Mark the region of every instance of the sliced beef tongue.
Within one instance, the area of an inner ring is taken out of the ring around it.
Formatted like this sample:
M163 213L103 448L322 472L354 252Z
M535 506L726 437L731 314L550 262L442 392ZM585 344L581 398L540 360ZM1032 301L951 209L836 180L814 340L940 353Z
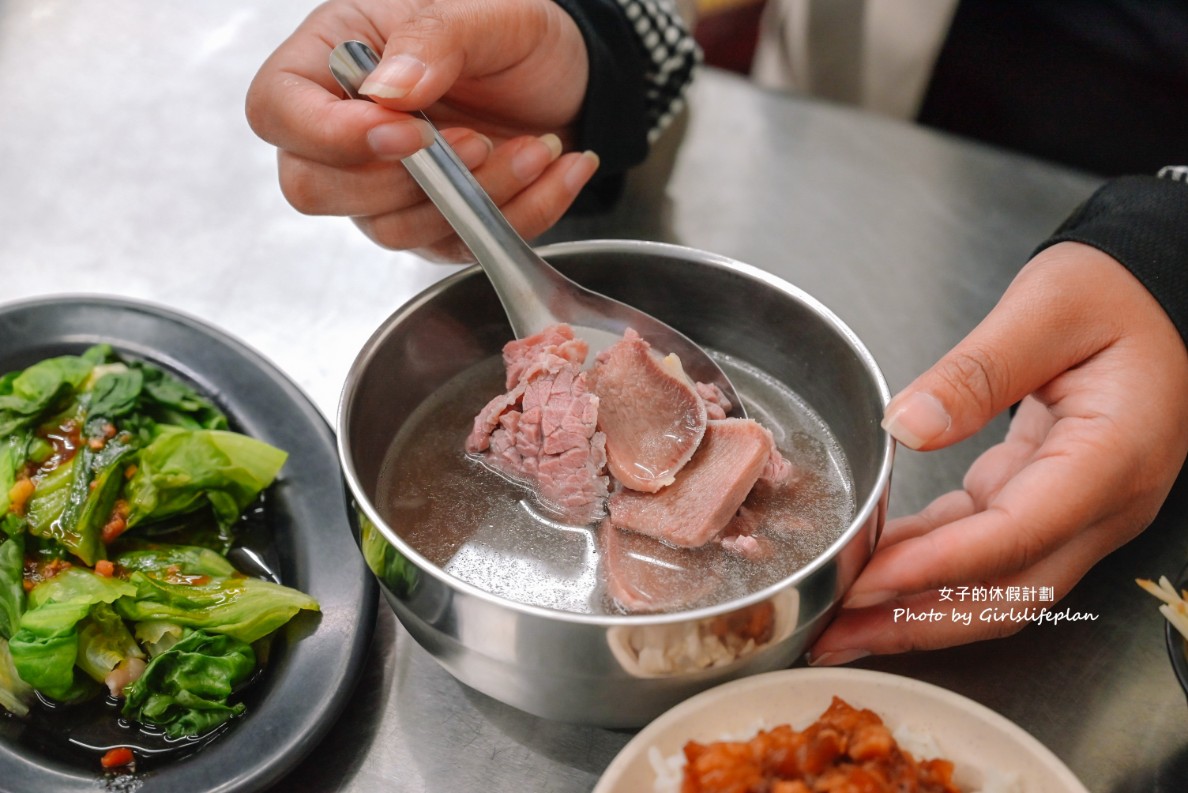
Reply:
M707 418L706 405L675 356L660 358L634 330L628 329L622 340L600 354L592 371L592 388L599 398L599 427L607 436L607 465L611 475L627 489L653 493L671 484L679 470L689 462L704 436Z
M770 464L775 445L771 433L751 419L722 419L708 422L699 448L671 485L655 493L647 494L624 489L616 490L609 499L610 518L614 525L644 534L680 547L700 547L712 540L730 523L755 484Z
M717 588L720 582L715 574L706 568L700 551L674 548L649 537L620 530L605 520L597 531L608 595L623 610L634 613L667 612L685 609L702 600Z
M476 417L465 447L472 453L482 453L486 462L501 472L533 487L541 503L558 511L564 520L584 525L602 516L609 483L604 473L606 458L604 435L597 431L598 399L587 385L588 374L579 370L587 352L585 343L575 339L569 326L557 326L527 339L510 342L503 350L509 376L507 393L493 398Z

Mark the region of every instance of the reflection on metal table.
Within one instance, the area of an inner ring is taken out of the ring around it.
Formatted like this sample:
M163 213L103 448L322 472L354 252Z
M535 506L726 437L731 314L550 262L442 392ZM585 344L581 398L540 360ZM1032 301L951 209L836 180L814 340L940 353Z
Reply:
M397 306L453 269L378 249L342 219L301 217L286 205L276 185L274 151L251 135L242 113L244 94L255 69L309 9L281 1L70 4L14 0L0 6L0 166L3 170L0 259L4 301L55 293L99 292L147 299L201 317L246 341L288 372L329 418L351 359L375 327ZM1090 176L840 108L764 93L740 78L706 70L694 86L687 123L629 181L625 198L611 214L566 220L548 240L612 237L664 240L714 251L774 272L825 302L865 340L895 392L949 349L990 308L1031 250L1098 182ZM1061 604L1096 620L1030 626L1007 640L857 663L942 685L1003 713L1052 749L1094 792L1181 790L1188 773L1188 712L1164 653L1162 617L1132 579L1174 573L1188 556L1183 504L1176 499L1141 537L1100 563ZM458 684L409 638L382 606L369 662L346 712L322 746L276 786L276 790L587 791L632 733L547 722L516 711ZM898 454L891 498L891 515L910 513L956 485L971 461L1005 431L1001 418L980 435L945 452Z

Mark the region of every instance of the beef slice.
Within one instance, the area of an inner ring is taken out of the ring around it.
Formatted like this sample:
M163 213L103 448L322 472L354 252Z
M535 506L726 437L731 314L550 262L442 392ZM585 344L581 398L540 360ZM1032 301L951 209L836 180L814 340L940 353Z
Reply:
M715 573L706 569L703 553L697 550L673 548L652 538L618 529L604 520L598 530L598 540L608 595L620 609L632 613L669 612L686 609L709 595L720 583Z
M722 419L708 422L699 448L669 486L655 493L645 493L621 489L611 494L609 501L610 519L615 526L647 535L679 547L701 547L715 538L731 521L753 487L770 463L775 446L770 432L751 419Z
M597 430L598 398L588 387L588 374L579 370L586 354L586 343L575 340L569 326L556 326L527 339L514 341L504 347L504 361L508 371L508 392L492 399L476 416L465 446L468 452L482 455L484 462L505 475L532 487L541 503L559 513L564 520L584 525L594 521L604 513L604 503L610 484L605 472L605 437Z
M626 488L651 494L671 484L677 474L691 459L704 435L707 419L705 403L675 357L659 358L635 331L628 329L622 340L600 354L592 371L592 389L599 399L599 428L606 436L607 466L611 475Z
M502 353L506 371L506 389L511 390L519 383L533 379L536 375L536 370L553 371L569 363L580 369L584 365L588 352L587 342L575 337L572 327L566 324L557 324L527 338L513 340L504 345Z

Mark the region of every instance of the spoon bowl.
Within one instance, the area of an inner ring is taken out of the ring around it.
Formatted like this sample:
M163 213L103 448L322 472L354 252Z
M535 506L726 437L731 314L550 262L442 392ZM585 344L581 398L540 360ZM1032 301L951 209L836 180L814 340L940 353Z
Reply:
M701 347L667 324L645 312L577 284L542 259L519 235L435 128L432 145L402 160L405 166L474 255L494 287L516 338L526 338L560 322L569 324L590 349L591 358L620 339L631 327L659 353L677 355L687 375L695 381L718 385L733 407L732 416L746 417L742 402L723 370ZM330 71L350 98L369 100L358 89L379 61L373 50L361 41L347 41L333 48L329 63ZM423 113L413 113L432 125Z

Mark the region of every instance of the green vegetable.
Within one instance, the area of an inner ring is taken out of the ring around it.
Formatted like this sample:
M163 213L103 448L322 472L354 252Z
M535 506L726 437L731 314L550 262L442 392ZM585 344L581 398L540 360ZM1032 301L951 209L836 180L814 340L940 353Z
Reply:
M301 610L318 610L318 602L294 589L242 576L224 556L201 543L228 550L241 515L277 477L287 453L230 430L226 415L211 401L157 366L120 357L109 345L96 345L78 356L60 356L0 376L0 706L17 715L27 714L34 691L65 704L93 696L117 667L135 673L139 660L150 658L141 678L126 688L125 716L163 727L171 737L202 734L244 708L228 703L234 688L249 679L261 661L249 644L267 637ZM25 575L41 581L26 594ZM167 535L179 542L163 544L151 541Z
M141 362L134 362L129 365L142 372L144 381L142 404L144 410L158 422L193 429L227 430L228 426L227 418L213 403L177 379L160 369Z
M276 476L287 457L286 453L262 442L243 435L221 430L183 430L163 427L157 438L140 453L137 471L128 484L129 527L152 520L161 520L210 505L221 527L230 526Z
M105 556L102 535L103 528L111 518L125 482L124 469L127 461L134 456L136 450L114 439L107 443L99 453L91 454L89 448L84 454L84 461L89 462L92 474L88 486L89 490L76 513L68 508L58 520L61 525L70 526L60 541L89 566Z
M213 578L208 582L175 584L160 580L140 572L129 575L129 581L136 585L136 596L122 599L116 603L116 609L124 618L134 622L161 620L214 633L228 634L249 644L273 632L301 610L318 611L319 607L314 599L298 590L258 579L245 577Z
M135 636L137 640L151 657L156 657L172 647L184 636L186 630L180 625L166 621L156 620L151 620L136 623L135 630Z
M20 372L10 373L0 378L0 436L6 436L35 422L42 413L52 408L61 400L67 397L83 383L91 373L93 363L83 358L74 356L62 356L41 361Z
M10 536L0 534L0 638L8 639L16 632L25 604L25 594L23 584L24 552L24 535Z
M112 367L97 378L92 387L88 413L92 416L97 416L112 419L128 414L136 407L143 385L143 375L140 370L128 368L122 365Z
M33 436L27 432L12 434L0 441L0 515L7 513L10 507L10 496L13 488L29 456L29 449Z
M86 687L77 683L74 670L78 657L78 623L88 616L93 606L100 603L112 603L125 596L135 596L136 586L122 580L100 576L88 570L70 567L33 588L28 597L28 607L20 621L20 628L8 641L13 661L22 679L51 698L63 701L70 701L82 694Z
M243 704L228 705L228 700L235 688L250 677L257 661L250 645L227 635L215 635L196 630L150 662L144 673L125 690L126 699L121 713L126 717L165 728L167 736L175 738L204 733L245 710Z
M210 549L194 546L159 544L143 548L126 550L113 557L113 561L127 572L163 572L174 566L180 573L187 575L201 575L227 577L235 574L236 570L226 558Z
M92 565L104 555L101 533L121 492L124 467L135 454L133 446L113 438L98 453L87 447L40 479L33 497L27 505L27 518L30 532L36 536L54 540L88 565Z
M124 622L107 604L101 603L94 606L87 617L79 624L77 666L96 682L103 683L114 669L129 658L145 658L145 653L139 646Z
M57 466L40 478L33 496L28 502L26 508L26 517L30 533L42 537L52 537L54 533L54 523L66 508L71 498L72 487L75 479L75 467L79 458L75 457L68 462Z
M0 706L17 716L25 716L28 712L28 704L33 700L34 689L20 678L13 663L7 641L0 639Z

